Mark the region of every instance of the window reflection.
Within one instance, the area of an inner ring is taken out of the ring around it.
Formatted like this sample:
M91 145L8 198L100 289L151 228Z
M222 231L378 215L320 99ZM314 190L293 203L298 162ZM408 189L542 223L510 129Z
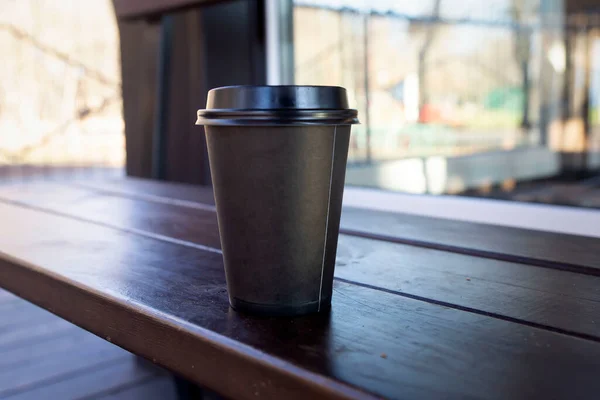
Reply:
M351 103L359 109L362 125L353 128L347 183L416 193L480 195L523 200L522 190L554 189L556 185L586 185L600 166L598 122L598 102L600 51L596 15L579 12L561 0L446 0L412 1L294 0L294 51L296 84L336 84L348 88ZM533 199L526 201L566 202L555 198ZM574 198L572 205L585 205Z

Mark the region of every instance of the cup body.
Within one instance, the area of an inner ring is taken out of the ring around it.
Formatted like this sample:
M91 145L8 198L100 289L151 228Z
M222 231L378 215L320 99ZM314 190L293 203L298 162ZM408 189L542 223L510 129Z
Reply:
M199 110L197 123L205 128L230 304L235 310L264 315L294 315L324 311L330 308L346 166L351 125L357 123L356 110L349 109L345 88L337 87L315 86L239 86L213 89L208 94L206 110Z
M235 310L268 315L294 315L327 310L330 306L350 130L350 125L318 126L206 126L206 133L230 303Z

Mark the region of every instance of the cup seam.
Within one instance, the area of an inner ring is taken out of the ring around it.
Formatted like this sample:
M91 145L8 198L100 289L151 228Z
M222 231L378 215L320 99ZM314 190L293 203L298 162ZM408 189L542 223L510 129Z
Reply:
M327 242L329 219L330 208L331 202L331 197L333 174L334 169L335 153L336 141L337 129L337 125L334 125L334 130L332 148L330 175L328 196L326 217L323 254L321 274L320 279L319 294L318 301L318 308L317 312L319 312L321 307L322 289L324 271L326 254L327 246Z

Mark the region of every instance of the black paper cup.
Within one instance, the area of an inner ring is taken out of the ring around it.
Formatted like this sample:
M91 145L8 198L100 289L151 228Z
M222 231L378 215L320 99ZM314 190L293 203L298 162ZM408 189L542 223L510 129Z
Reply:
M219 88L209 91L206 110L198 110L198 125L205 125L208 148L230 304L236 310L261 315L295 315L325 311L330 307L351 123L358 123L356 110L348 109L346 90L339 87L311 86L239 86Z

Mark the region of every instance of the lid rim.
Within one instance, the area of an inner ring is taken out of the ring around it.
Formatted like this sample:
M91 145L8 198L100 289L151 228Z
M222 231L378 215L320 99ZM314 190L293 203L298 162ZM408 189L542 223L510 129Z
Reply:
M197 111L197 118L196 125L343 125L358 124L357 114L357 110L353 109L283 109L261 110L216 109L202 109Z

